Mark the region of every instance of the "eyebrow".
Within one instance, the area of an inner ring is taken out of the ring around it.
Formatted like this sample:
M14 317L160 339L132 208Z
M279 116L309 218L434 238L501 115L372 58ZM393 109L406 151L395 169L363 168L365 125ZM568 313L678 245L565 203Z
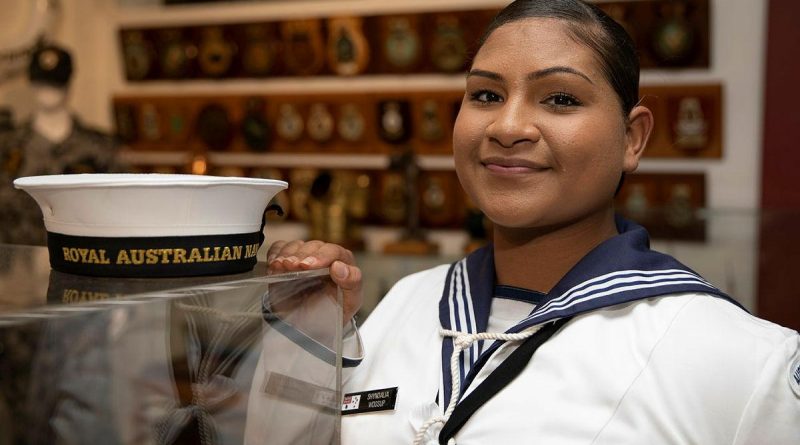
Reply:
M565 73L579 76L594 85L594 82L587 76L581 72L572 68L564 66L554 66L556 67L551 67L529 73L527 77L528 80L537 80L547 76L561 73ZM473 69L467 73L467 77L478 76L487 78L491 80L502 81L503 79L501 75L495 72L478 69Z

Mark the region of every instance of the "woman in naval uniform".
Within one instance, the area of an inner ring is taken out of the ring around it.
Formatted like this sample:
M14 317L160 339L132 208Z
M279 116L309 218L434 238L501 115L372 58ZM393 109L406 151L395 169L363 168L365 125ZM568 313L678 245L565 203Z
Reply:
M800 444L800 337L798 333L752 316L707 281L671 257L651 250L645 229L614 214L613 198L623 176L636 169L653 127L652 112L638 103L639 66L635 46L622 27L596 7L577 0L517 0L501 11L487 31L466 77L466 90L454 130L455 169L466 192L494 224L493 243L456 262L411 275L396 284L362 326L364 357L346 372L342 444L491 444L512 443L573 444ZM350 252L338 246L317 241L275 242L267 257L274 272L331 266L331 276L346 291L345 315L353 315L358 307L361 274ZM249 443L274 443L257 437L256 428L249 431ZM248 424L259 423L257 412L251 412Z

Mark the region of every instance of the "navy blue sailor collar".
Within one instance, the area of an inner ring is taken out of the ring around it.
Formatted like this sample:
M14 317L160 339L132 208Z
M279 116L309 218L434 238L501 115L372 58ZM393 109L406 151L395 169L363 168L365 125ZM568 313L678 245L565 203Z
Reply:
M687 292L702 292L720 297L740 305L689 268L670 256L651 250L647 231L636 223L617 216L616 221L619 234L605 241L584 256L545 296L529 315L505 332L520 332L532 326L638 300L669 294ZM442 328L472 333L485 332L494 295L495 281L495 269L492 245L487 245L450 266L439 308ZM497 341L484 350L480 341L460 353L462 392L471 379L471 370L480 368L482 362L501 344ZM453 339L444 339L442 345L442 374L445 392L443 399L445 407L449 403L451 382L450 371L450 356L453 350Z

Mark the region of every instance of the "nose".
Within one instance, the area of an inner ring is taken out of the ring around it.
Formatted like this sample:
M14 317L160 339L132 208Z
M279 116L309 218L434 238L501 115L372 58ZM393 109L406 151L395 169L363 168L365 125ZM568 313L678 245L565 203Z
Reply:
M497 111L492 121L486 128L486 136L493 142L505 148L511 148L517 144L528 143L535 143L540 139L541 135L536 119L535 113L532 107L528 107L523 100L506 101Z

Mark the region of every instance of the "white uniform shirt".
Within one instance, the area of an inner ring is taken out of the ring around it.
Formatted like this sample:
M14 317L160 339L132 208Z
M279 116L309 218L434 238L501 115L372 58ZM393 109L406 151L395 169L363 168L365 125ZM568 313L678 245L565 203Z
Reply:
M522 374L475 413L455 437L458 445L502 443L588 444L800 444L800 384L792 384L793 367L798 366L800 339L796 332L753 317L724 299L704 294L679 294L642 300L577 316L538 350ZM396 410L343 416L343 445L373 444L410 444L423 421L441 411L434 402L442 384L438 306L448 267L443 266L405 278L394 287L362 327L366 357L346 383L347 393L398 386ZM473 388L510 353L517 342L498 349L469 387Z

